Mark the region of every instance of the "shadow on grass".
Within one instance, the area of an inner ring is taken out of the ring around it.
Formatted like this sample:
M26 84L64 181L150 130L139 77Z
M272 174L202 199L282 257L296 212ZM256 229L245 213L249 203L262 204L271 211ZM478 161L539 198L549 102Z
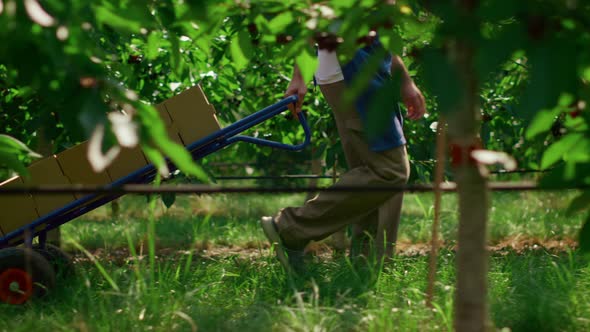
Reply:
M264 254L251 257L236 255L226 257L180 256L162 257L156 261L155 281L151 284L148 262L143 261L139 271L135 272L135 261L121 262L106 258L100 261L121 290L114 291L92 262L77 262L78 276L63 282L49 297L22 307L0 307L0 326L12 331L36 330L41 326L60 326L77 330L83 323L91 330L162 330L166 329L191 330L191 322L201 331L325 330L330 331L353 330L385 331L390 330L423 330L421 322L427 319L433 330L452 330L452 286L455 280L453 252L442 250L439 259L437 297L446 318L434 318L421 310L426 282L427 257L398 257L382 270L353 264L344 257L314 257L309 264L309 273L301 278L289 279L271 254ZM588 288L582 281L590 278L590 266L587 259L574 252L553 254L543 250L520 253L511 252L492 256L489 273L491 314L497 328L508 327L513 331L542 331L585 330L576 319L586 312ZM139 287L140 281L146 279L147 286ZM373 321L366 320L370 315L375 317Z
M377 278L373 270L352 265L345 258L327 259L319 260L317 257L307 264L308 272L301 276L288 276L272 256L270 255L254 261L237 256L229 259L231 263L232 283L236 287L235 291L243 296L246 291L251 296L246 301L235 298L229 301L234 304L225 308L205 306L205 315L199 314L201 321L213 329L249 331L269 330L273 329L312 330L319 328L326 330L349 330L357 326L362 317L359 309L367 306L367 299L363 295L375 290Z
M542 250L526 252L525 254L511 252L504 256L498 256L492 257L490 276L491 292L491 311L496 327L510 327L512 331L558 331L571 330L575 325L573 312L576 305L575 298L576 291L588 291L576 289L576 281L579 276L580 269L588 266L588 260L575 252L565 252L554 254Z

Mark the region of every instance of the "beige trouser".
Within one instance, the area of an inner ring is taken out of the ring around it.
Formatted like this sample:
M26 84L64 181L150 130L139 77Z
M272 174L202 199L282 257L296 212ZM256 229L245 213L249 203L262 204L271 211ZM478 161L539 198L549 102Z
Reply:
M404 192L381 192L323 192L300 207L288 207L282 210L277 217L277 227L286 246L295 249L302 249L310 240L320 240L349 225L354 225L352 237L352 255L367 254L370 240L374 240L378 257L391 257L399 223ZM333 111L342 145L349 168L334 186L352 186L405 185L409 176L409 165L405 145L382 152L375 152L370 150L363 132L363 125L357 111L351 106L340 102L345 88L344 81L320 86L321 91Z

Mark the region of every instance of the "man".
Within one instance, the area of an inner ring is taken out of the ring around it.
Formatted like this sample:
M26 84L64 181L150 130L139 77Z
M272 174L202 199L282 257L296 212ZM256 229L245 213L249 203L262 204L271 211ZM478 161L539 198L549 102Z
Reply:
M373 43L357 51L353 59L344 66L340 66L336 51L319 48L318 54L318 68L315 74L315 80L333 112L349 170L343 174L334 186L359 186L380 185L401 186L406 184L409 174L409 166L402 127L402 120L399 108L388 110L375 109L375 95L388 86L387 81L391 79L391 73L400 78L400 95L407 109L407 118L414 120L420 119L425 113L425 103L423 95L413 82L400 58L386 53L376 38ZM300 207L286 207L274 217L263 217L261 223L266 236L276 249L277 258L288 272L302 273L304 269L303 260L303 249L312 240L320 240L348 225L353 225L351 256L368 255L371 242L375 245L377 259L391 257L399 223L403 196L403 192L381 192L372 193L348 192L323 192ZM370 60L372 54L386 54L371 81L352 105L343 100L345 89ZM308 89L299 69L295 67L292 79L286 91L286 95L298 94L299 99L292 111L299 112ZM388 112L385 131L375 134L367 125L368 111ZM392 96L397 95L394 90L390 92Z

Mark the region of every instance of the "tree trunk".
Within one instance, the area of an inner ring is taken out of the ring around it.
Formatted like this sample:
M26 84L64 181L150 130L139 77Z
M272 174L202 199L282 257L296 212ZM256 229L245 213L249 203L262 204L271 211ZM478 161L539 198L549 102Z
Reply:
M487 215L488 206L487 201L488 197L486 185L486 179L482 177L479 171L476 167L463 166L456 169L455 174L458 187L460 219L459 223L457 263L457 279L455 299L455 325L456 331L485 331L488 317L487 312L487 266L486 237Z
M458 189L459 207L459 220L457 266L457 280L455 298L455 316L454 323L456 331L485 331L488 325L487 300L487 266L488 257L486 249L486 238L488 203L487 181L476 163L470 156L471 152L479 146L478 134L479 130L479 107L478 103L479 95L478 84L473 66L474 58L474 50L466 41L458 40L454 48L454 54L460 79L463 81L464 97L456 111L450 113L448 122L449 126L448 134L451 147L452 164Z

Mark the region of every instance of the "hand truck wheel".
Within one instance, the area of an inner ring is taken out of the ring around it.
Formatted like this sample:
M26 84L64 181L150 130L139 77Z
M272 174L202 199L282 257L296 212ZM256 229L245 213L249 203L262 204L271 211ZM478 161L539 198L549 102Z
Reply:
M66 278L73 275L75 270L71 256L55 245L46 243L44 246L39 244L33 245L33 249L44 257L50 264L54 270L57 278Z
M33 297L39 297L44 295L55 286L55 272L47 260L40 254L31 249L16 247L0 249L0 302L11 304L22 304L28 301Z

